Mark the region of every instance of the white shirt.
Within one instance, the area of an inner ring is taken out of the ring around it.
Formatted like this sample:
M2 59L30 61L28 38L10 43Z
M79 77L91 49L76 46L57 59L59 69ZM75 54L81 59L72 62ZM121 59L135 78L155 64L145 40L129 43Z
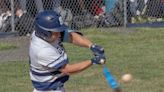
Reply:
M68 58L62 45L60 39L57 41L51 44L43 40L35 35L35 33L34 31L31 38L30 49L29 47L30 65L30 76L33 84L35 88L35 89L40 90L50 90L54 89L54 91L56 87L63 86L64 82L67 81L69 76L65 75L66 76L58 76L61 75L59 71L58 70L68 63Z

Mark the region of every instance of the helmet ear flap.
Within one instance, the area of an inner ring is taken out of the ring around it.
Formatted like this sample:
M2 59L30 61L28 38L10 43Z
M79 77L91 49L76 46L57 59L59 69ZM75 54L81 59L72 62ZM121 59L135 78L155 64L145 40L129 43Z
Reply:
M47 41L52 35L52 32L51 31L47 31L41 30L39 31L35 31L35 35L40 38Z

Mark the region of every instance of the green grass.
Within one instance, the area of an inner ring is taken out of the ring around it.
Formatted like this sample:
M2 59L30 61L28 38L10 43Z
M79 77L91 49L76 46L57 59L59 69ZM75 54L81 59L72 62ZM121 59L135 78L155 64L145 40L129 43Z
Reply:
M0 43L0 49L1 51L6 50L14 49L18 47L15 46L10 44L4 43Z
M134 29L138 31L133 32L125 33L114 31L99 31L91 29L82 31L86 36L94 42L104 47L106 52L107 61L107 65L120 84L123 92L164 92L164 56L163 58L164 52L164 29L158 29L144 28L142 29ZM32 92L32 86L29 78L28 71L28 62L20 62L8 62L0 63L0 92ZM84 71L78 74L72 76L65 86L66 86L67 92L112 92L110 88L107 84L102 74L102 66L95 65ZM64 44L69 55L70 63L75 63L86 59L90 59L92 56L90 49L82 48L68 44ZM126 73L130 73L134 76L132 82L125 84L120 81L121 76Z
M28 62L26 61L27 62L23 61L13 61L9 62L6 62L0 63L0 72L1 70L0 75L0 92L32 92L32 89L31 82L29 78L28 68L29 66L28 67Z

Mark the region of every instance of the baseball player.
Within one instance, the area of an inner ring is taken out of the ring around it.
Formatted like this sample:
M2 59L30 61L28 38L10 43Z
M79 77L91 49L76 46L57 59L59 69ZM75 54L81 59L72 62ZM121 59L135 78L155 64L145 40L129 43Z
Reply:
M37 16L36 16L34 24L35 26L35 30L32 35L29 49L30 65L30 77L34 88L33 92L65 92L64 87L64 83L68 80L70 75L84 70L94 64L103 64L100 62L105 61L104 49L102 47L92 43L92 42L77 32L76 32L72 30L68 30L67 26L64 25L61 16L56 12L52 10L48 10L40 12ZM69 42L76 45L83 47L90 48L90 49L94 54L92 59L87 60L74 64L69 64L69 60L63 46L62 42Z

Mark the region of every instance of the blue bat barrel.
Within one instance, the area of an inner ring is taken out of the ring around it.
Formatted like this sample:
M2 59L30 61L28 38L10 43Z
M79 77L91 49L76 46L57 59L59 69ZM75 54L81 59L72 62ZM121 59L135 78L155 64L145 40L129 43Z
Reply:
M114 90L118 88L119 88L119 86L117 82L110 72L107 67L104 66L103 69L103 73L106 78L107 81L110 87Z

